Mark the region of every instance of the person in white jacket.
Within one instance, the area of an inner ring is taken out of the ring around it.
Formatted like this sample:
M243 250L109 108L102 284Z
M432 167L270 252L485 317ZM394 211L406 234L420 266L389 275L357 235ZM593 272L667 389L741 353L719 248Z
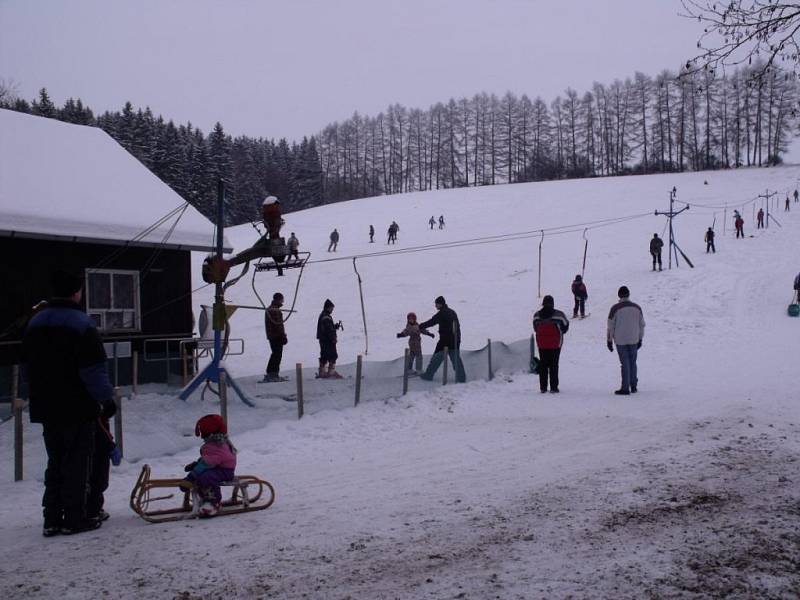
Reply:
M607 337L607 346L609 351L613 353L615 343L621 366L621 387L613 393L619 395L627 395L637 392L638 387L637 366L636 362L638 351L642 346L645 324L641 307L629 300L630 292L626 286L621 286L618 291L619 302L611 307L608 318Z

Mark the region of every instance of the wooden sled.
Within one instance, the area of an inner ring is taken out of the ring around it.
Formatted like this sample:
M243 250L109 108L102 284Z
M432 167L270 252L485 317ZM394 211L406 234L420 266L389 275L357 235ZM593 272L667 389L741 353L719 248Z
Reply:
M130 500L130 508L144 519L155 523L190 519L200 517L199 509L201 502L195 485L183 478L163 479L152 479L150 466L145 464L131 493ZM238 475L231 481L222 483L223 499L217 516L222 516L266 509L273 504L275 498L274 487L267 481L251 475ZM174 507L174 501L169 502L179 494L183 495L182 505ZM232 489L229 499L224 499L225 489ZM157 494L170 491L162 495Z

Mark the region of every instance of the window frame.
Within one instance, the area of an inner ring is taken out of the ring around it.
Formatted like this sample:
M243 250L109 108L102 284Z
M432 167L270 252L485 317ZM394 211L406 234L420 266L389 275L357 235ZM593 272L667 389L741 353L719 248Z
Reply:
M84 297L87 314L91 317L99 316L98 330L108 334L134 332L141 332L141 284L138 270L114 269L86 269L84 279ZM91 290L89 277L94 274L109 274L109 290L110 308L91 307L90 303ZM114 308L114 284L113 279L115 275L132 276L133 284L133 308ZM112 330L107 328L107 313L128 313L133 312L133 327L117 328Z

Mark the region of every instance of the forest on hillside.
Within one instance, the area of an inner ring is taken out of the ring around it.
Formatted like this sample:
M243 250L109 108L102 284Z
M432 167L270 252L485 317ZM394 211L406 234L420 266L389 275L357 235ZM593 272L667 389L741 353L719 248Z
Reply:
M98 115L80 99L69 98L60 108L54 104L45 88L31 102L17 96L10 86L0 86L0 107L78 124L100 127L193 206L213 220L216 182L221 177L227 182L227 224L238 224L256 219L261 202L268 193L280 197L286 212L356 198L415 191L570 178L670 172L778 164L798 126L798 79L775 66L767 70L757 62L719 76L712 68L676 73L665 70L653 78L642 73L605 85L598 82L582 93L570 89L550 102L508 92L503 97L485 93L438 103L425 110L393 104L376 116L354 115L298 142L228 135L219 121L208 135L190 123L180 125L127 102L121 111L107 111Z

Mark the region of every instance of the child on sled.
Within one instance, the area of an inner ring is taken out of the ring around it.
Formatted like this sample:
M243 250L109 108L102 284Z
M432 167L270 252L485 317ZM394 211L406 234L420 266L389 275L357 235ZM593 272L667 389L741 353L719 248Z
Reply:
M203 444L200 449L200 459L185 466L185 470L188 474L186 480L193 483L196 487L201 500L199 511L201 516L209 517L218 514L221 502L221 495L220 484L233 479L236 465L236 449L228 438L226 424L220 415L210 414L202 417L196 422L195 435L203 439Z
M416 374L419 374L422 370L421 334L434 338L434 334L420 328L414 311L407 314L407 323L405 328L401 332L397 333L397 338L409 337L409 361L405 369L412 372L416 363Z

